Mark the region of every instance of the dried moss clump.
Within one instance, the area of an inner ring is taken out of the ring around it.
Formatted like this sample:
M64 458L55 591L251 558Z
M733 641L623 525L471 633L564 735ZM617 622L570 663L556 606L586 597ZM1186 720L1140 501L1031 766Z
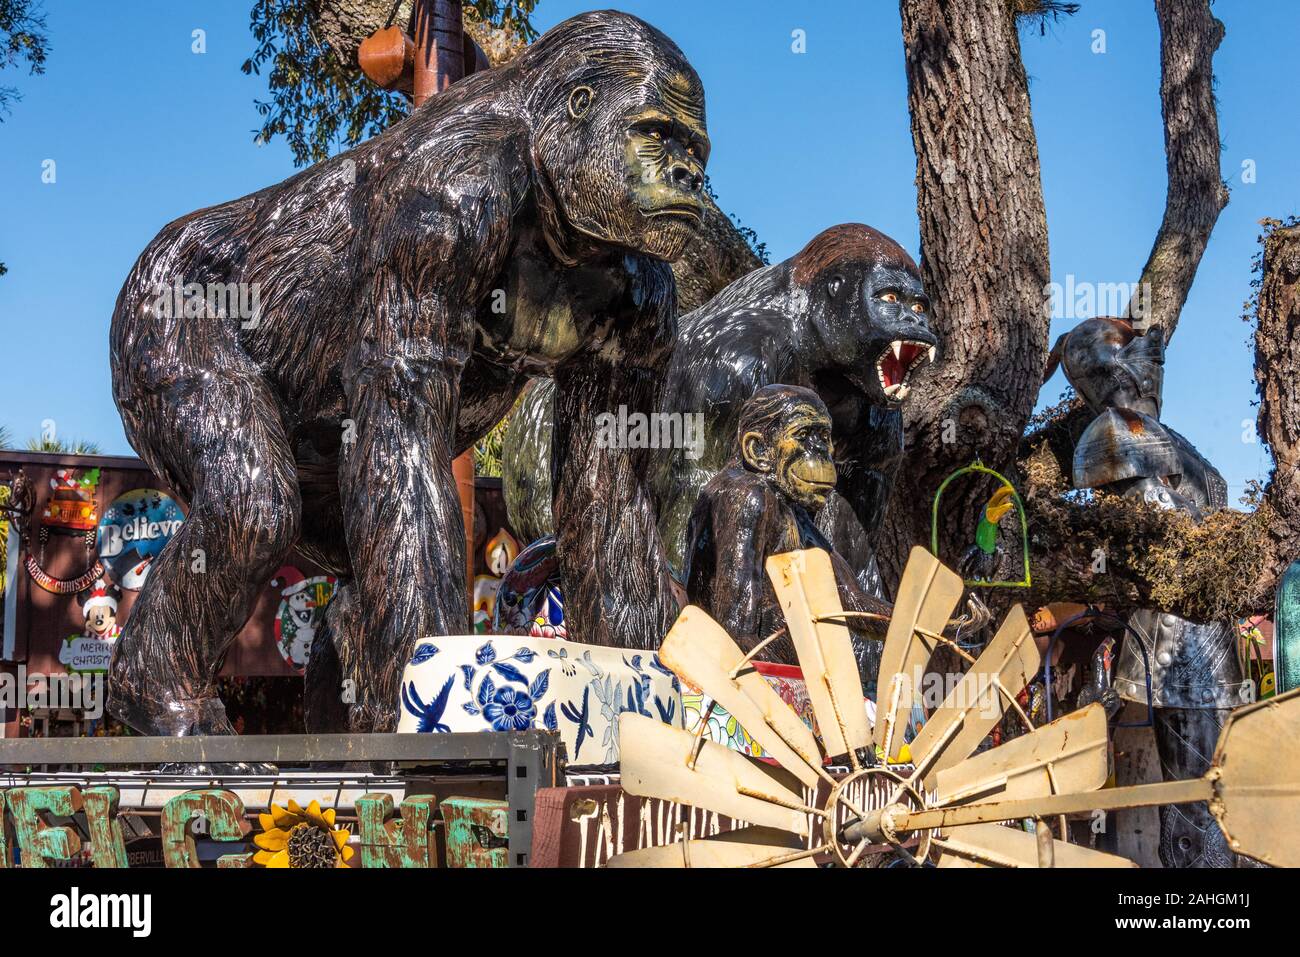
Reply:
M1256 594L1254 585L1263 572L1270 546L1267 534L1270 518L1269 506L1262 502L1251 512L1223 508L1198 525L1185 515L1106 493L1072 491L1057 458L1046 442L1041 442L1022 463L1024 497L1029 523L1034 586L1027 601L1032 607L1054 601L1081 601L1102 604L1122 615L1139 608L1154 608L1201 621L1242 617L1264 610L1268 596Z

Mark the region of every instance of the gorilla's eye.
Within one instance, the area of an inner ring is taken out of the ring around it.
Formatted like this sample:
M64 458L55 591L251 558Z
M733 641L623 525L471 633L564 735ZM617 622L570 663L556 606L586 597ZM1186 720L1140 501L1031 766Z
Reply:
M897 293L891 291L882 293L879 297L882 301L889 303L897 303L899 300Z
M911 308L914 313L921 314L926 311L926 305L921 302L914 302Z
M837 275L830 278L827 286L829 295L833 297L838 295L843 283L843 277Z

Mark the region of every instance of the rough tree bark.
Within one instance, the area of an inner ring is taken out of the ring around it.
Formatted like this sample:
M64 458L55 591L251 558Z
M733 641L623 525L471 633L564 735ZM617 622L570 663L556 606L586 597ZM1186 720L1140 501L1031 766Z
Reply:
M1224 25L1212 15L1209 0L1154 0L1161 33L1161 99L1168 181L1165 214L1128 311L1140 328L1155 322L1165 327L1167 339L1172 336L1208 240L1221 210L1228 204L1229 193L1220 173L1220 142L1213 88L1212 58L1224 35Z
M934 304L934 323L943 343L939 362L907 403L906 428L909 450L899 475L881 543L881 564L887 578L895 582L911 545L929 541L930 502L944 476L977 457L999 471L1011 464L1038 393L1048 349L1048 235L1028 89L1012 5L984 0L901 0L909 104L916 157L923 279ZM972 541L979 499L946 493L939 552L949 557Z
M1253 593L1266 600L1274 591L1279 577L1289 564L1300 557L1300 224L1293 219L1286 227L1274 221L1266 222L1255 307L1255 374L1260 400L1257 428L1259 436L1270 448L1275 462L1265 494L1265 502L1271 511L1267 531L1271 547L1259 579L1254 584Z

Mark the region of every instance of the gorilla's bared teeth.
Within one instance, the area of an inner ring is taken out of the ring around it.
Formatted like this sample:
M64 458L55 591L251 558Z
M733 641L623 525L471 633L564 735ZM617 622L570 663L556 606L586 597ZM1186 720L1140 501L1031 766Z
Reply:
M902 355L902 348L903 344L902 341L893 341L891 344L891 348L895 359L901 361Z
M933 363L935 360L937 349L935 345L931 345L928 349L928 357L930 362Z

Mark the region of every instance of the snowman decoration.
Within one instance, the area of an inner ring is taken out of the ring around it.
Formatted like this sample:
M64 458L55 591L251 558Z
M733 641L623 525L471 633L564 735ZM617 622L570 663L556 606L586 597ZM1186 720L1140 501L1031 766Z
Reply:
M270 584L280 592L281 600L274 624L277 646L286 663L298 674L304 674L318 627L323 618L325 608L334 591L336 579L329 576L305 577L301 571L292 566L283 566Z

